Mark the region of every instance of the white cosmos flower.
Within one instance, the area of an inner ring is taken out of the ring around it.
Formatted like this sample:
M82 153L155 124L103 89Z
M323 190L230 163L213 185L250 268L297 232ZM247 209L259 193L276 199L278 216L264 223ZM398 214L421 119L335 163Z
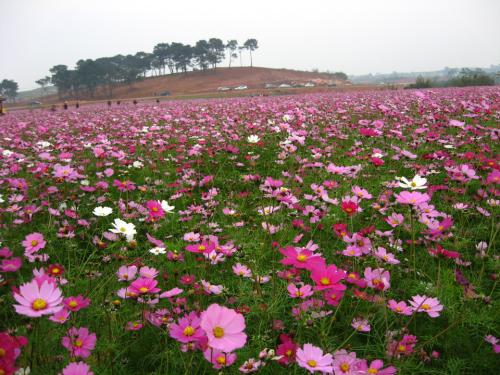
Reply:
M35 144L42 148L46 148L52 145L50 144L52 143L45 141L40 141Z
M163 200L160 202L162 208L165 213L172 213L174 212L175 206L170 206L167 201Z
M4 203L5 202L3 198L3 195L0 194L0 203Z
M252 143L258 143L260 140L259 136L255 135L251 135L247 137L247 142Z
M155 255L159 255L164 254L166 253L166 249L161 247L156 247L151 249L150 248L149 252Z
M14 153L11 151L6 149L2 151L2 155L6 157L8 157L12 155Z
M124 235L129 242L133 240L135 235L137 232L133 223L128 223L118 218L114 220L113 226L110 230L112 233Z
M423 178L418 175L417 175L410 181L404 177L400 177L399 187L406 188L412 190L420 190L428 188L426 187L427 179Z
M140 161L134 161L133 163L133 167L136 168L141 168L145 165Z
M112 208L108 207L105 207L99 206L95 208L94 207L93 213L95 216L104 217L110 215L112 212Z

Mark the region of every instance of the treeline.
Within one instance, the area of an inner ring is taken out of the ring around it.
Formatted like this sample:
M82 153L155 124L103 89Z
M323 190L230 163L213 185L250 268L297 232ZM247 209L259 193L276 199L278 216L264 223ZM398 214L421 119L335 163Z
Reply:
M405 88L410 89L444 87L455 87L478 86L491 86L495 85L495 76L488 74L481 69L473 69L463 68L456 76L446 80L433 80L433 79L420 76L416 78L416 82L405 87Z
M43 89L50 84L57 86L59 98L77 97L82 94L94 97L98 88L102 88L107 96L111 97L116 86L122 84L131 84L150 75L163 75L176 72L186 72L191 69L200 70L215 69L226 57L226 52L229 60L229 68L234 59L240 58L243 51L248 51L250 55L250 66L253 66L252 52L258 49L258 41L254 39L247 39L243 45L239 45L236 40L230 40L226 43L216 37L208 40L200 40L194 45L179 43L160 43L156 45L151 53L145 52L138 52L133 55L118 55L111 57L104 57L96 59L82 59L77 62L75 69L70 69L65 65L56 65L50 69L51 76L47 76L36 81Z

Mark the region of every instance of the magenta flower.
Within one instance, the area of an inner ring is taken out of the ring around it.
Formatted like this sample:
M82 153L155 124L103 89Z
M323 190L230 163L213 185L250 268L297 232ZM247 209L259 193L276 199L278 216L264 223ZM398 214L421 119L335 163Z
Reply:
M0 264L0 272L14 272L20 269L22 265L22 261L20 257L16 257L14 258L1 260L3 261Z
M439 316L440 314L439 312L443 310L443 306L437 298L433 298L425 296L416 295L411 298L413 299L409 301L410 304L416 312L426 312L429 316L434 318Z
M64 324L68 319L70 315L70 311L66 309L63 308L63 309L53 314L49 319L50 320L56 323L60 324Z
M146 203L146 207L148 208L149 212L149 220L154 221L158 220L164 217L165 213L160 202L151 200L147 202Z
M312 270L310 278L316 283L315 289L318 290L330 289L334 289L338 291L342 291L346 289L344 285L339 282L345 278L345 272L337 269L337 267L333 264L329 265L321 265L315 266Z
M384 363L381 359L373 360L368 366L368 362L365 360L361 360L358 364L358 370L363 374L389 375L393 375L397 373L397 368L390 366L384 369L383 367Z
M307 298L313 294L312 286L307 284L302 286L299 289L295 284L291 283L290 283L287 288L290 297L293 298L299 298L303 299Z
M292 266L301 269L307 269L311 270L315 266L320 266L325 264L325 260L318 254L314 253L309 250L296 248L294 247L288 246L279 250L286 257L280 261L282 264Z
M42 234L40 233L35 232L27 235L22 243L25 249L25 255L29 254L30 255L45 247L46 243Z
M344 349L334 352L333 364L332 362L333 367L333 371L335 374L350 375L355 375L359 374L358 369L358 365L360 361L356 357L356 353L354 352L349 353Z
M382 291L390 288L390 273L382 268L372 269L371 267L367 267L364 272L365 278L369 287Z
M155 286L158 284L158 281L154 279L146 278L140 278L132 282L128 289L129 292L134 294L137 295L151 293L156 293L160 291L161 290Z
M71 356L83 358L84 359L90 356L91 351L95 348L96 338L96 333L89 333L88 329L84 327L78 328L73 327L68 330L67 335L62 338L61 342L64 347L70 352Z
M81 295L76 296L76 297L72 296L68 297L69 298L64 299L63 303L68 310L75 312L90 305L90 299L86 298Z
M413 311L411 307L407 305L405 301L398 302L392 299L388 301L388 307L393 311L396 313L403 315L408 315L406 316L412 315Z
M332 363L333 359L331 354L323 355L323 351L319 348L314 346L311 344L304 344L303 348L297 349L296 356L296 360L298 365L312 373L317 371L325 373L333 373L333 368Z
M429 195L426 193L403 191L396 195L396 201L401 204L406 204L414 206L418 206L422 204L427 203L430 199Z
M354 318L352 322L351 323L351 327L360 332L369 332L371 331L371 327L367 319L361 318Z
M13 296L19 304L13 305L18 314L25 315L29 317L39 317L43 315L51 315L63 309L62 300L63 299L61 290L55 284L45 280L40 286L36 280L32 280L31 282L20 285L20 293L14 292Z
M204 332L200 326L201 320L195 312L191 312L190 314L183 317L179 319L178 323L173 323L169 325L169 332L171 337L182 343L185 343L194 341L198 341L206 336Z
M243 332L245 328L245 321L243 315L236 312L236 311L217 304L212 304L202 313L200 326L205 332L208 338L208 345L213 348L221 350L228 353L245 345L248 336Z
M83 362L73 362L68 365L63 369L61 374L59 375L93 375L95 374L91 371L89 366Z
M215 350L211 348L207 348L203 353L206 360L213 364L214 369L219 369L230 366L236 361L237 357L235 353L227 353L219 350Z

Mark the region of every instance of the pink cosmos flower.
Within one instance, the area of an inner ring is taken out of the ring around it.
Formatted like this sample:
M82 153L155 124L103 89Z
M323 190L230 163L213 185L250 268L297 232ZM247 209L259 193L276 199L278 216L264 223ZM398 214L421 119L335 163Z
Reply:
M371 327L367 319L361 318L354 318L352 322L351 323L351 327L352 327L358 331L361 332L369 332L371 331Z
M390 366L384 369L383 366L384 364L382 360L377 359L373 360L368 366L368 362L366 360L362 360L358 363L358 367L359 371L363 374L389 375L393 375L397 373L397 368Z
M219 369L230 366L236 361L237 357L235 353L229 353L214 349L208 347L203 353L206 360L213 364L214 369Z
M309 250L303 249L288 246L279 250L281 254L282 254L286 257L280 261L280 263L298 268L299 269L308 269L310 270L316 266L325 265L325 260L320 255L313 252Z
M313 373L317 371L325 373L332 373L333 371L332 363L333 359L331 354L323 355L323 351L319 348L314 346L311 344L304 344L303 348L297 349L296 356L297 364L301 367L307 370L311 373Z
M40 233L35 232L27 235L22 243L25 249L25 254L26 256L31 255L39 250L44 248L46 244L46 242L44 239L43 235Z
M119 281L129 281L135 278L135 277L137 273L137 266L133 265L131 266L121 266L116 274L117 276Z
M81 295L75 296L77 297L72 296L65 299L64 300L63 302L66 308L67 309L71 311L75 312L90 305L90 299L86 298Z
M359 375L358 367L360 360L356 358L356 353L354 352L349 353L343 349L335 352L332 364L333 366L333 372L337 375L337 374L342 375Z
M68 319L70 315L70 311L68 310L63 308L63 309L53 314L53 315L48 319L58 324L64 324Z
M140 278L131 283L131 284L128 289L130 292L137 295L151 293L156 293L160 291L161 290L155 286L158 284L158 281L153 279L147 278Z
M291 283L290 283L287 288L290 297L293 298L299 298L303 299L307 298L312 295L313 295L312 286L307 284L302 286L299 289L295 284Z
M312 270L310 277L316 283L315 290L333 289L338 291L342 291L346 289L344 285L339 282L345 278L345 271L339 270L337 268L334 264L329 265L323 265L315 266Z
M63 369L61 374L59 375L94 375L94 374L90 369L90 368L86 363L82 362L73 362L68 365Z
M398 264L401 262L395 258L394 254L390 253L388 253L386 249L382 247L378 247L374 254L375 257L384 261L390 264Z
M426 312L429 316L434 318L439 316L440 314L439 312L443 310L443 306L437 298L428 297L424 295L423 296L417 295L412 297L412 300L409 301L410 304L416 312Z
M36 279L31 281L20 286L20 292L14 292L13 296L19 304L14 305L15 310L19 314L25 315L29 317L39 317L43 315L50 315L59 311L63 308L62 301L62 293L55 283L44 281L40 286Z
M96 333L89 333L88 329L84 327L79 328L73 327L68 330L67 335L62 338L61 342L64 347L70 352L71 356L85 358L89 357L91 352L95 347L96 337Z
M22 261L20 257L13 257L15 258L8 259L4 259L0 264L0 272L15 272L20 269L22 265Z
M408 356L412 354L415 346L417 342L417 337L413 335L404 335L400 341L393 340L389 343L387 353L387 357L390 358L394 357L399 358L402 356Z
M390 288L390 273L382 268L372 269L371 267L367 267L364 272L365 278L369 287L382 291Z
M405 301L402 301L398 302L392 299L388 301L388 306L390 309L396 313L403 315L407 315L408 316L413 314L413 311L411 307L407 305Z
M209 242L201 242L203 243L187 245L185 248L187 251L195 253L209 253L215 249L215 245L213 243Z
M396 227L400 225L404 222L404 216L401 214L395 213L393 213L384 220L392 227Z
M233 273L234 272L237 276L248 277L246 278L252 277L252 273L250 269L246 266L239 263L238 263L232 266Z
M401 204L406 204L419 207L418 206L420 205L428 202L430 199L429 195L426 193L403 191L396 195L396 201Z
M491 335L486 335L484 338L485 341L491 344L495 353L500 353L500 344L498 344L499 340L495 336Z
M236 312L236 311L217 304L211 304L201 315L201 321L200 326L205 332L208 338L208 345L212 348L220 350L227 353L244 346L248 336L243 332L245 328L245 321L243 315Z
M149 211L149 220L152 221L156 221L164 217L165 213L160 202L151 200L147 202L146 201L146 206Z
M178 323L173 323L169 325L169 332L170 336L181 343L185 343L194 341L198 341L204 337L205 337L205 332L200 328L201 319L194 311L189 314L179 319Z

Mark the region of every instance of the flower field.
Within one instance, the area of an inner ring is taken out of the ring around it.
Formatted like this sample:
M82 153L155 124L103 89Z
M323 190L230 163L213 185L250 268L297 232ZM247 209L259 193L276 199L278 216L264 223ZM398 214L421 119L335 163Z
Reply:
M0 118L0 374L172 374L249 373L272 374L494 374L499 368L498 244L500 191L499 143L500 88L484 88L358 92L233 99L89 106L65 111L17 111Z

